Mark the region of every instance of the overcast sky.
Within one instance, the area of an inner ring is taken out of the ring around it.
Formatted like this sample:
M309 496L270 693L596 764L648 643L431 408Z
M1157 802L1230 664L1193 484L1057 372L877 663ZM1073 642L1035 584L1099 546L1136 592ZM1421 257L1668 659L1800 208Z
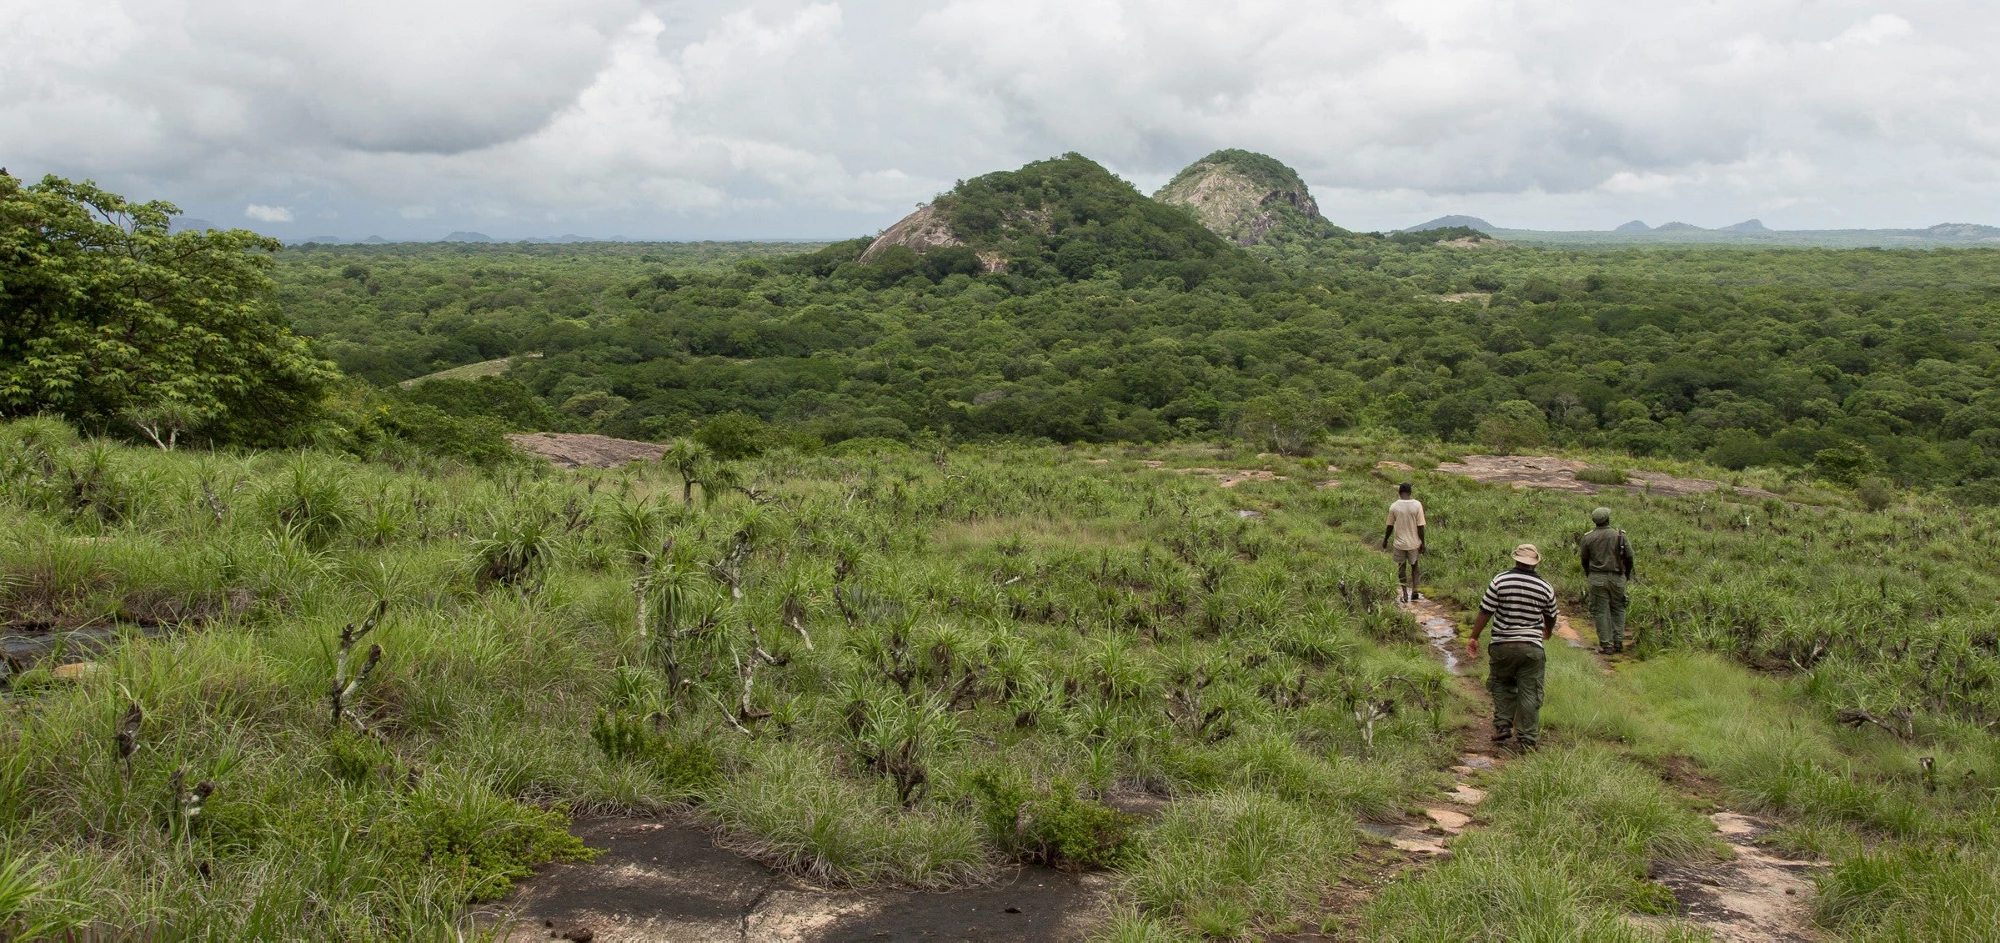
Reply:
M570 233L657 238L820 238L874 233L958 179L1073 150L1097 159L1149 193L1189 161L1222 146L1264 151L1299 169L1332 221L1357 229L1388 229L1459 211L1509 227L1605 229L1632 218L1718 226L1757 216L1774 228L1910 227L1946 221L2000 224L2000 4L1990 0L1242 0L673 3L622 0L0 0L0 162L18 175L89 177L130 196L171 200L196 217L293 239L317 235L433 238L461 228L504 238Z

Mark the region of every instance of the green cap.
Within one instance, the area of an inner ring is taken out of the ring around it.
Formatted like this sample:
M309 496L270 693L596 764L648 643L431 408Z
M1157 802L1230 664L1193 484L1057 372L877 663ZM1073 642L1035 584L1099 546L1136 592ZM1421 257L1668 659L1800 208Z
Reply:
M1602 526L1608 524L1611 519L1611 512L1608 508L1600 507L1591 512L1591 518L1595 524Z

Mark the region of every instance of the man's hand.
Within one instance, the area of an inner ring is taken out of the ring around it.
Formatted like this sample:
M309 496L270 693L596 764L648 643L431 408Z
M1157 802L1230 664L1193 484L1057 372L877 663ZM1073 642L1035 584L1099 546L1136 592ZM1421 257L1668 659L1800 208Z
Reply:
M1468 659L1476 660L1479 656L1479 639L1475 636L1468 639L1466 648Z

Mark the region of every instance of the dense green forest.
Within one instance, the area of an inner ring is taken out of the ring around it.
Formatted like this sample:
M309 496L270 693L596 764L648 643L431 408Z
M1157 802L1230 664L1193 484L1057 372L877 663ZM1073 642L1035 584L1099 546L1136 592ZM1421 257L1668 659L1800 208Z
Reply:
M965 258L895 248L862 265L863 239L787 256L780 247L560 246L302 247L282 253L277 270L283 308L347 372L383 384L472 361L534 353L506 374L548 410L503 415L648 439L683 434L728 413L736 425L770 424L769 440L808 444L862 436L1040 437L1060 441L1155 441L1235 434L1246 415L1281 417L1307 430L1361 428L1488 447L1593 446L1652 456L1704 457L1726 467L1779 466L1845 483L1879 475L1902 485L1953 488L1966 500L2000 501L2000 395L1993 386L2000 316L2000 252L1989 250L1546 249L1494 244L1442 244L1468 233L1344 234L1237 249L1077 157L965 182L940 203L969 222ZM1005 271L980 272L974 252L1003 253ZM447 406L466 391L431 393Z

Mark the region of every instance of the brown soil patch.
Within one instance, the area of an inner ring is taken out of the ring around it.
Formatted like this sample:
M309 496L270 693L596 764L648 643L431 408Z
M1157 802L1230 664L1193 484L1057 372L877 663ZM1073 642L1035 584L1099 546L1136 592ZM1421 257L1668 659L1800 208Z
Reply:
M1679 477L1653 472L1631 472L1623 485L1604 485L1578 480L1576 472L1594 467L1584 462L1552 457L1473 455L1461 462L1440 464L1436 470L1443 473L1459 475L1481 481L1590 494L1596 494L1608 489L1669 496L1702 494L1730 487L1716 481ZM1758 499L1781 497L1775 493L1753 488L1736 488L1735 494Z
M948 892L818 888L716 846L708 833L691 823L677 820L607 818L579 822L571 829L591 847L605 849L594 862L553 865L522 885L511 898L474 914L479 924L509 941L573 938L585 930L596 943L708 940L804 941L1033 939L1080 940L1108 915L1109 879L1096 875L1073 875L1046 868L1023 868L997 884Z
M560 467L610 469L635 461L657 460L666 450L665 446L653 443L621 439L592 434L543 433L510 434L506 437L517 449L543 458Z

